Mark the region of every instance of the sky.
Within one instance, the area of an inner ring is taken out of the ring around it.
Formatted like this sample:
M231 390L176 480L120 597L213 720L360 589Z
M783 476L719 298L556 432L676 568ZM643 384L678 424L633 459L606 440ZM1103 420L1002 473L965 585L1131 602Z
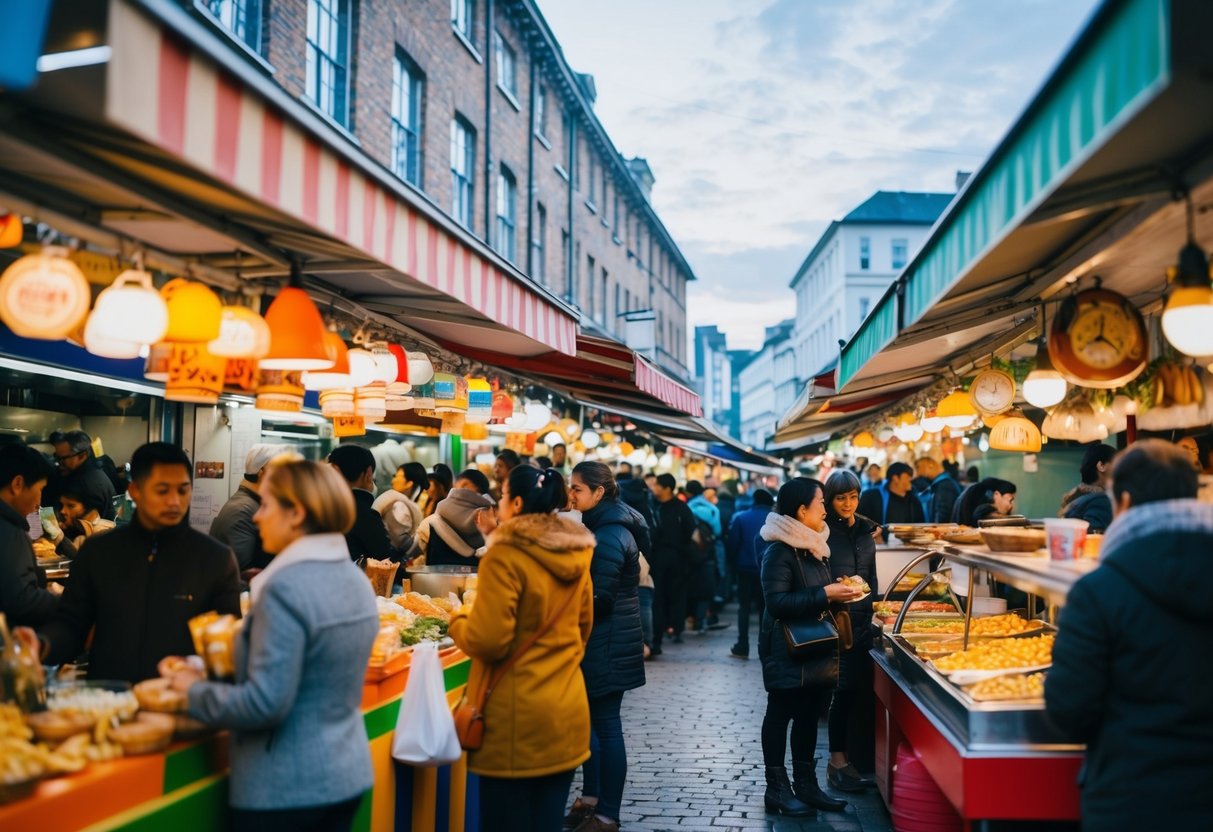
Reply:
M789 280L830 221L841 217L877 190L953 192L956 171L978 168L1045 80L1097 5L1096 0L569 0L537 0L573 70L594 75L597 91L596 113L622 155L646 157L657 179L651 201L699 278L688 289L688 330L714 323L727 333L732 350L760 347L764 328L795 313Z

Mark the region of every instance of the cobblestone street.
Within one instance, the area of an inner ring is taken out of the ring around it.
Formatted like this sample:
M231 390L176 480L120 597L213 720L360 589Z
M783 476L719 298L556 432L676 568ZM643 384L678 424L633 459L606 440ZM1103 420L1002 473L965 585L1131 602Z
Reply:
M646 664L647 685L625 695L623 716L630 768L622 806L621 828L628 830L678 830L771 829L788 831L889 832L890 818L876 789L844 797L851 802L844 813L818 813L817 819L778 819L766 813L763 804L764 778L759 731L766 703L759 661L754 653L747 662L729 658L729 649L736 637L736 610L731 605L722 617L731 626L701 636L688 632L682 645L666 643L662 657ZM818 735L819 776L824 780L827 729L822 721ZM757 637L752 624L751 639Z

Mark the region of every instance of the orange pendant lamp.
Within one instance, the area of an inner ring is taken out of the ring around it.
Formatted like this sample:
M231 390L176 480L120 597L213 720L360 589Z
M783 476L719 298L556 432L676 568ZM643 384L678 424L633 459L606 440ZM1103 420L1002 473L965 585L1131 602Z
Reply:
M334 331L329 331L324 334L328 351L336 358L333 367L323 370L304 372L302 378L305 389L318 391L341 388L351 388L353 384L353 379L350 372L349 351L340 335Z
M336 362L336 356L330 353L326 338L326 329L319 311L302 286L301 276L298 267L293 267L290 283L280 291L266 312L265 319L270 328L271 338L270 350L260 363L261 369L308 371L330 369Z

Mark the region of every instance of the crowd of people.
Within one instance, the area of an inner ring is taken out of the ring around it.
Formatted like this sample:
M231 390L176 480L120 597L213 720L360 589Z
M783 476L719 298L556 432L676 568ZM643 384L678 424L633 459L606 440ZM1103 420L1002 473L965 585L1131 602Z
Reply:
M232 732L232 815L235 829L347 828L372 777L359 711L362 676L379 621L373 595L356 562L371 557L478 569L480 599L453 614L449 634L473 662L467 690L486 695L484 743L469 754L469 769L480 776L483 829L617 830L627 774L625 694L645 684L645 664L693 631L728 626L718 619L726 601L739 603L732 658L750 658L751 613L758 613L757 650L768 700L761 728L768 811L794 817L844 809L847 802L826 791L859 792L874 785L852 758L856 748L872 743L871 597L839 579L857 576L876 589L876 547L893 525L944 517L969 524L1014 513L1016 484L924 458L908 463L835 469L824 481L797 476L773 491L732 481L717 487L588 460L566 470L503 450L491 473L405 462L382 493L374 494L375 458L359 444L339 444L324 463L306 462L287 445L258 444L247 453L243 480L205 535L188 524L194 468L180 447L153 441L134 451L124 487L136 510L123 526L103 516L116 487L85 436L66 434L55 443L58 471L42 453L18 443L0 448L0 607L24 644L54 665L86 657L90 676L136 682L165 673L166 662L194 651L187 621L205 611L241 615L240 591L250 589L251 608L236 645L233 683L209 682L193 665L172 664L172 685L187 693L192 716ZM1193 575L1192 556L1213 542L1210 507L1195 500L1198 469L1183 446L1147 439L1122 452L1097 443L1085 450L1076 487L1064 496L1059 514L1088 520L1093 531L1106 531L1105 565L1077 584L1065 609L1046 696L1049 713L1090 750L1083 814L1112 827L1143 808L1127 798L1129 783L1183 784L1188 804L1207 811L1197 780L1208 773L1202 757L1213 730L1199 693L1213 678L1213 666L1166 590ZM71 580L61 593L39 577L27 521L50 492L61 510L43 523L45 537L72 556ZM827 714L829 755L822 770L815 753L820 715ZM801 634L828 623L834 634L819 651ZM1173 737L1166 755L1134 753L1161 736ZM1157 622L1127 642L1128 622ZM579 766L583 785L568 811L569 790ZM1159 591L1138 576L1159 574Z

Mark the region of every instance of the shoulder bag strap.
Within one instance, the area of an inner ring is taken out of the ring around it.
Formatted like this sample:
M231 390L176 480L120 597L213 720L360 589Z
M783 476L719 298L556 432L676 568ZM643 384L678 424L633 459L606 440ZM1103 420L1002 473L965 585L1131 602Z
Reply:
M567 609L574 598L580 596L588 576L588 572L580 579L572 593L567 596L552 616L521 645L517 648L511 656L493 672L478 704L478 710L482 711L489 696L493 690L517 660L543 636L550 630Z

